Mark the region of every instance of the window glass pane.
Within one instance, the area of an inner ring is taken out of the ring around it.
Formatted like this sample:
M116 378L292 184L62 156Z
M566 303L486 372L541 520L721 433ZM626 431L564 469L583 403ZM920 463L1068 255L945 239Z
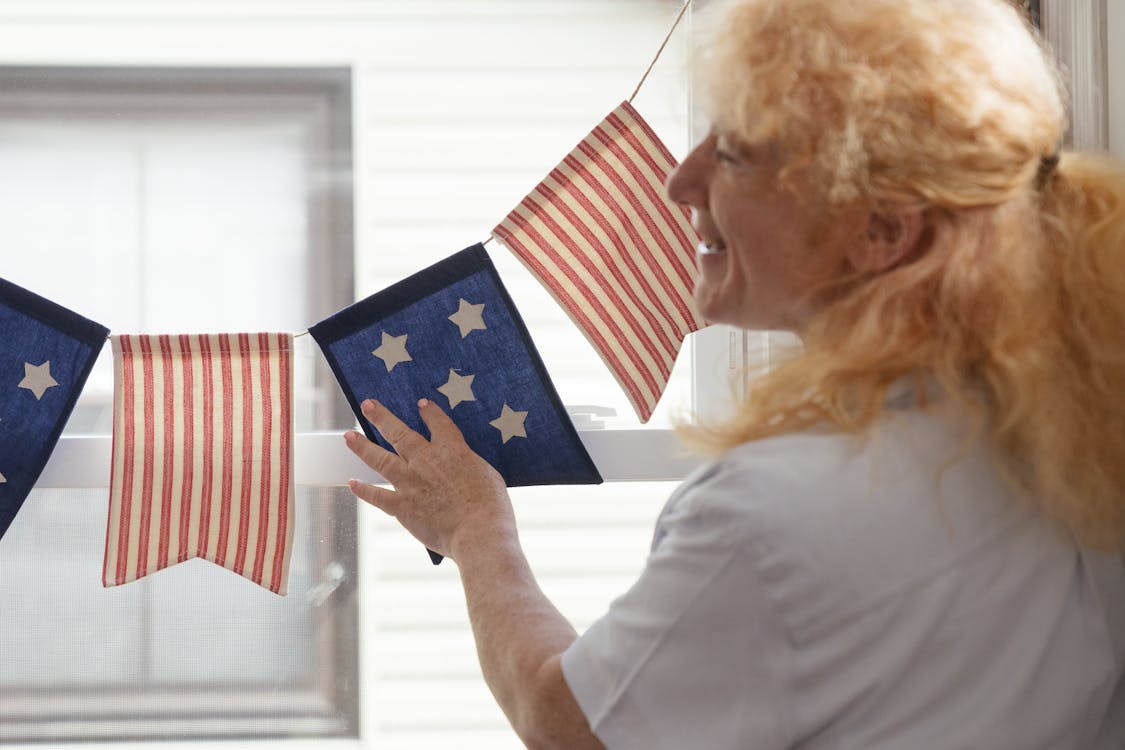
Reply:
M0 622L0 741L112 737L138 738L181 733L185 736L238 736L269 716L273 723L266 735L340 734L348 730L349 718L335 711L330 697L337 689L356 690L339 678L338 639L332 635L333 621L354 611L351 580L332 580L335 570L354 571L354 534L324 520L328 509L347 519L355 501L345 489L301 489L296 496L295 535L289 583L291 596L279 597L214 564L194 559L120 587L103 589L100 580L107 501L105 490L35 490L0 545L0 600L6 602ZM69 716L73 723L60 727L47 718Z
M304 323L307 307L303 292L306 159L299 127L283 120L213 125L204 133L186 130L173 112L157 121L146 115L118 124L106 124L96 117L58 119L44 115L34 120L0 124L0 200L6 208L2 226L4 246L17 249L5 263L5 276L60 300L122 332L171 332L188 323L201 331L234 330L292 330ZM269 304L272 295L289 300L287 305Z
M230 94L214 72L179 71L180 81L164 83L161 71L108 71L87 77L81 70L18 74L0 67L0 78L19 82L0 109L0 203L7 207L0 221L0 245L16 249L5 257L4 277L108 326L115 333L196 333L304 330L312 315L335 310L351 301L350 290L326 300L320 280L333 276L351 277L352 248L316 225L326 200L346 203L351 191L314 191L310 184L322 178L327 146L316 144L327 126L317 102L279 88L297 73L282 74L260 83L261 91ZM107 346L90 377L67 432L108 434L111 427L112 365ZM330 423L342 399L322 397L316 390L336 394L326 365L294 370L296 391L307 399L296 404L299 431ZM246 72L229 71L230 79L246 78ZM155 93L146 88L156 80L161 88Z

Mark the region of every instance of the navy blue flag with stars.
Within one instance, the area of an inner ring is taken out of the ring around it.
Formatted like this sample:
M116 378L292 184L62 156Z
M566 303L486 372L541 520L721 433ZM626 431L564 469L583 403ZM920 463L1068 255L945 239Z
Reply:
M5 534L46 464L108 335L108 329L73 312L0 278L0 539Z
M497 469L509 486L601 483L601 477L583 445L554 388L522 320L482 245L477 243L337 313L310 328L367 437L387 449L394 450L361 414L359 404L370 397L379 400L414 430L429 436L416 408L418 399L425 397L442 406L461 429L469 446Z

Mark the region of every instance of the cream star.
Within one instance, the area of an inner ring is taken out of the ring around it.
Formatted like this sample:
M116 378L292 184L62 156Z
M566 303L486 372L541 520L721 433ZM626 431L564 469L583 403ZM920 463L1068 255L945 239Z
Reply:
M454 408L463 401L472 401L476 400L471 388L475 375L460 375L454 370L450 368L448 381L437 389L450 400L450 409Z
M447 318L460 328L461 337L465 338L469 333L475 330L486 330L487 328L482 318L484 303L472 304L461 298L457 312Z
M383 330L380 346L373 351L373 355L383 360L388 372L392 371L395 366L402 362L412 361L412 356L407 352L406 347L407 333L400 336L392 336Z
M32 391L38 401L39 401L47 390L58 385L50 373L50 364L49 360L39 365L35 365L25 362L25 376L18 386Z
M0 474L0 484L6 483L7 482L6 478L1 472Z
M513 437L527 437L524 424L528 411L515 411L510 408L507 403L504 403L499 417L491 421L490 425L500 430L503 444Z

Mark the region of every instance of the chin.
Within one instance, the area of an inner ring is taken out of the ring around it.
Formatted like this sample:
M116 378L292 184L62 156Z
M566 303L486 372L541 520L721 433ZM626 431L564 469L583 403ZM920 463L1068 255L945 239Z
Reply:
M726 314L720 309L713 310L709 308L701 307L697 307L700 316L705 320L708 325L722 324L740 328L751 328L746 323L737 316Z
M749 314L744 311L740 314L736 311L725 310L721 306L711 307L697 304L697 309L708 325L719 324L726 325L741 329L755 331L782 330L786 327L774 321L755 315Z

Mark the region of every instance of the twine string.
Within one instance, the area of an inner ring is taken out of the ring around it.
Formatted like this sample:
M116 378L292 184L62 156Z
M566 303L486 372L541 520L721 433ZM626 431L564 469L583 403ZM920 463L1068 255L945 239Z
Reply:
M664 50L673 33L677 27L691 3L691 0L685 0L670 28L651 62L641 78L633 92L628 98L628 102L632 103Z

